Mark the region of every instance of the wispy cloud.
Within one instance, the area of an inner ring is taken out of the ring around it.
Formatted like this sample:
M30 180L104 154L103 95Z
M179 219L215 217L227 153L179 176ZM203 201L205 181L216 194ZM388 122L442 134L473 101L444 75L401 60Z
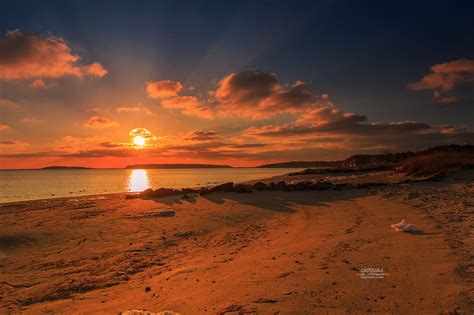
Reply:
M433 101L446 105L455 103L459 101L459 97L451 94L457 86L465 84L474 84L474 60L464 59L460 59L452 61L434 65L431 68L431 73L424 76L417 82L408 85L408 88L414 91L429 90L433 90Z
M3 124L0 123L0 132L3 132L11 129L9 125Z
M148 115L153 115L153 112L147 108L145 107L137 106L139 107L128 107L122 106L124 107L118 107L116 108L116 112L121 113L142 113Z
M184 136L183 140L200 141L205 141L216 140L218 136L217 132L215 131L194 130L193 130Z
M104 128L115 127L119 126L119 123L110 119L106 117L96 116L91 116L84 124L85 127L94 128Z

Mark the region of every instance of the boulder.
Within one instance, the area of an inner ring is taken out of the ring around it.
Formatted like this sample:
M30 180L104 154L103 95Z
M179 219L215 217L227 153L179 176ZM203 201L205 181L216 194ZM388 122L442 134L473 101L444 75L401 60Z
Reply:
M303 191L307 189L308 189L308 183L306 182L296 182L286 186L288 187L286 188L290 188L289 190L299 191Z
M236 193L251 193L252 191L252 190L249 185L243 184L237 184L233 186L233 191Z
M199 191L199 195L205 195L211 192L209 188L205 187L201 187Z
M339 191L345 188L352 188L353 186L352 184L346 183L337 183L332 186L333 190L335 190Z
M318 190L327 190L333 187L333 184L330 182L325 181L321 181L321 182L312 183L310 186L311 189Z
M181 193L185 194L194 193L199 193L199 190L198 189L188 188L182 188L181 191Z
M257 182L252 185L252 189L259 191L267 190L269 188L265 183L261 182Z
M228 183L221 184L213 187L209 189L211 193L212 192L232 192L234 184L233 182L226 182Z
M285 181L280 181L278 182L277 182L275 186L276 188L276 190L286 190L288 189L287 185Z
M150 189L147 189L143 191L138 194L139 197L147 197L151 194L153 193L153 189L149 188Z
M150 218L169 217L173 217L177 214L176 213L174 210L170 209L165 209L167 210L162 210L145 214L144 217Z
M167 188L160 188L156 190L155 190L150 193L147 194L146 197L155 198L166 197L180 194L181 192L181 191L173 189Z
M272 182L268 185L268 189L271 190L277 190L277 184L273 182Z

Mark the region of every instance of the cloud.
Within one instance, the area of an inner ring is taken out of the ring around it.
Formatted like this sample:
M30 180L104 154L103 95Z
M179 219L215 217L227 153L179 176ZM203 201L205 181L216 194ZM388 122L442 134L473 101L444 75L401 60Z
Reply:
M67 135L55 141L55 149L61 151L66 150L80 150L89 149L92 147L96 147L97 143L105 141L105 138L101 136L85 137L79 137Z
M176 96L180 90L184 87L180 82L167 80L161 80L163 81L146 82L146 88L149 98L159 99L164 98Z
M78 64L80 57L72 53L69 45L64 39L51 35L45 36L41 36L34 34L25 34L18 30L7 31L4 37L0 39L0 80L6 81L25 80L34 80L47 78L51 79L55 79L66 76L70 76L81 78L85 75L92 75L96 76L100 73L102 77L106 71L100 64L96 63L86 66L82 66ZM35 85L41 85L40 80Z
M21 141L11 140L7 140L9 141L0 141L0 146L23 146L28 145L28 143Z
M102 142L98 144L99 146L107 148L131 147L133 147L133 144L129 143L117 142Z
M249 135L264 137L288 137L305 135L332 134L341 136L344 135L348 136L355 135L370 136L384 134L386 135L404 133L410 133L427 130L431 127L427 124L409 121L401 122L379 123L362 123L349 117L342 119L318 125L302 125L296 124L274 125L268 125L261 127L251 127L244 132Z
M215 114L212 108L202 103L200 100L193 96L177 96L172 98L162 99L160 102L163 107L169 109L180 109L183 114L187 115L201 117L199 118L211 119L215 117Z
M217 132L213 131L194 130L194 131L189 132L184 138L184 140L201 141L208 141L215 140L217 137Z
M153 115L153 114L148 108L144 107L117 107L116 110L119 113L143 113L149 115Z
M20 122L28 124L43 122L43 120L30 116L26 116L22 118L21 117Z
M442 92L438 91L434 91L433 95L433 99L434 101L443 105L448 105L456 103L460 101L460 98L456 96L452 95L446 95Z
M44 80L42 79L35 79L30 85L31 88L36 89L45 89L47 86Z
M266 119L284 113L295 113L304 111L312 107L319 106L320 104L329 102L327 95L323 95L319 96L313 93L305 82L297 81L285 90L279 82L277 77L274 73L255 70L247 70L239 73L233 73L224 77L219 83L217 90L210 93L214 97L219 114L226 116L237 116L254 119Z
M1 124L0 122L0 132L4 132L5 131L10 130L10 126L9 126L5 124Z
M91 64L84 67L84 71L89 75L94 76L101 78L108 74L108 70L103 67L103 65L97 62L95 62Z
M21 106L14 102L10 100L4 98L0 98L0 108L18 109L22 107Z
M191 96L178 95L183 87L180 82L170 81L159 81L147 83L148 97L160 99L161 106L168 109L179 109L183 114L208 119L219 117L236 117L256 119L266 119L287 113L299 113L318 106L332 104L326 94L317 95L309 88L308 84L302 81L298 81L284 89L274 73L257 70L247 70L239 73L231 73L220 80L216 89L208 92L210 98L206 100Z
M119 123L111 120L111 119L105 117L97 116L93 116L89 118L89 119L84 125L85 127L94 128L102 128L115 127L119 126Z
M458 86L465 84L474 84L474 60L464 59L461 59L435 65L431 67L431 73L426 75L419 81L408 85L408 88L414 91L429 90L434 90L433 99L434 101L446 105L455 103L461 100L457 97L449 94L451 92Z
M304 124L321 125L332 122L345 120L355 122L363 122L367 120L366 116L357 115L352 113L343 112L342 110L338 109L333 106L322 106L302 114L296 121L297 124Z
M129 132L129 136L133 137L138 136L147 139L155 140L156 138L153 134L152 132L145 128L134 128Z

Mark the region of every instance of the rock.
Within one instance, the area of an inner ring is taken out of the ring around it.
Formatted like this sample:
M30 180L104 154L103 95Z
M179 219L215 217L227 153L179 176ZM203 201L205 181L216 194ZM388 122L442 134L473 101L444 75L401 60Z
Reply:
M408 193L405 197L405 200L409 200L414 199L420 197L420 194L416 192L412 192Z
M257 182L252 185L252 189L259 191L267 190L269 188L265 183L261 182Z
M437 182L441 181L446 178L446 174L441 172L440 172L423 179L426 181L432 181Z
M325 181L320 182L313 183L310 185L310 189L319 190L325 190L329 189L333 187L333 184L329 182Z
M360 189L374 187L379 186L383 186L387 185L386 183L378 182L369 182L365 183L359 183L355 186Z
M270 191L271 190L277 190L277 186L276 183L272 182L271 182L268 187Z
M287 187L287 185L285 181L281 181L277 182L275 186L276 188L276 190L285 190L289 189Z
M210 190L206 187L202 187L199 192L199 195L204 195L210 193Z
M252 191L252 190L249 185L243 184L236 184L235 186L234 184L233 191L236 193L251 193Z
M273 304L278 302L278 300L269 298L265 298L264 297L260 298L254 301L254 303L266 303Z
M174 210L168 209L167 210L163 210L146 214L145 216L150 218L163 217L174 217L176 213Z
M138 194L141 197L146 197L153 193L153 189L149 188L150 189L147 189L143 191Z
M201 195L203 195L214 192L231 192L233 191L234 183L232 182L229 182L222 184L209 188L205 187L201 188L200 192L198 193Z
M191 197L189 195L185 194L180 198L185 199L190 199Z
M231 192L233 189L234 183L232 182L229 182L215 186L210 189L211 192Z
M287 186L287 188L290 188L290 190L301 191L308 189L308 183L306 182L295 182L297 183L293 183Z
M336 183L338 184L334 184L332 188L333 188L333 190L341 191L342 190L345 188L350 187L349 184L345 183Z
M185 194L194 193L199 193L199 190L198 189L188 188L182 188L181 191L181 193Z
M173 189L167 188L160 188L151 192L144 196L154 198L166 197L176 195L181 193L181 191Z

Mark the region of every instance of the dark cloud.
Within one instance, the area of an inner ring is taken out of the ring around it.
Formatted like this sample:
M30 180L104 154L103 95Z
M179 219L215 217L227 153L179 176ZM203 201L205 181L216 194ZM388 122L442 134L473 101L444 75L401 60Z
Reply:
M349 116L347 119L343 119L318 125L308 125L288 124L279 126L269 125L258 128L254 127L247 129L246 133L250 135L268 137L282 137L305 135L327 134L342 135L364 135L368 136L372 135L396 133L411 133L417 131L426 130L430 128L428 124L406 121L408 122L374 123L361 123Z
M116 122L106 117L98 116L91 116L84 124L85 127L94 128L101 128L116 127L120 125Z
M65 76L73 76L81 78L85 75L101 77L106 75L107 71L101 64L96 62L89 65L83 66L77 65L80 57L72 53L69 45L64 39L50 35L46 36L40 36L33 34L25 34L18 30L7 31L3 38L0 38L0 80L8 81L19 80L31 80L49 78L59 78ZM35 81L37 86L41 82L45 85L43 81Z
M218 136L217 132L213 131L195 130L190 132L182 139L186 140L199 141L206 141L215 140Z
M98 144L99 146L107 148L111 148L128 147L133 147L133 145L129 143L113 142L103 142Z
M298 81L285 90L282 86L274 73L267 72L256 70L248 70L241 72L228 75L220 81L217 90L211 93L214 97L219 114L226 116L237 116L255 119L266 119L284 113L289 113L300 112L319 104L329 102L326 95L320 96L313 93L305 82Z
M10 140L6 141L0 141L0 145L10 146L27 145L28 143L20 141L13 140Z

